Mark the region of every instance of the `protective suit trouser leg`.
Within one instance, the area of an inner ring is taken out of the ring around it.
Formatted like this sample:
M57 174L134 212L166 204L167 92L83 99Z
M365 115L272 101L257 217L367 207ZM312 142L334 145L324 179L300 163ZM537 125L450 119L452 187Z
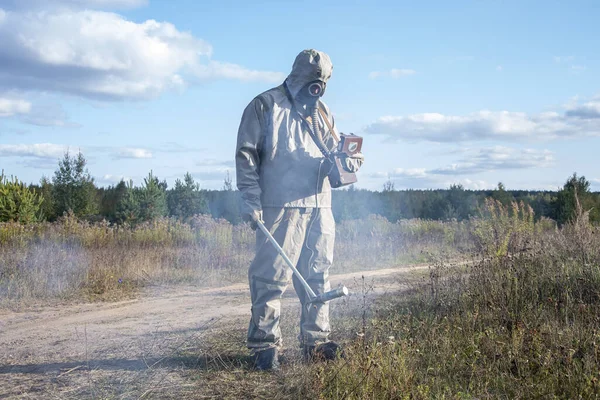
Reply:
M263 208L263 219L266 226L291 260L297 267L318 295L329 288L328 277L328 270L332 262L335 227L330 209L296 208ZM283 259L261 231L257 231L256 255L249 269L249 280L252 304L251 319L249 324L247 344L249 348L259 350L282 345L279 323L281 297L285 291L293 274ZM328 306L321 305L316 308L307 309L303 306L301 326L301 342L306 343L326 340L329 330ZM303 288L294 282L302 304L306 304L306 295Z
M297 268L314 292L318 295L330 290L329 275L329 269L332 265L335 235L335 222L330 208L313 209L303 248L297 264ZM308 304L308 296L298 279L294 276L293 283L302 305L299 340L301 345L307 345L311 346L317 343L326 341L330 332L329 315L329 303L318 303Z
M260 230L257 230L256 241L256 255L249 269L249 281L252 305L251 318L249 325L247 344L249 348L260 350L272 347L278 347L282 345L279 323L280 317L280 300L288 285L293 273L274 247ZM297 263L301 252L310 215L300 209L263 208L263 218L265 225L293 263Z

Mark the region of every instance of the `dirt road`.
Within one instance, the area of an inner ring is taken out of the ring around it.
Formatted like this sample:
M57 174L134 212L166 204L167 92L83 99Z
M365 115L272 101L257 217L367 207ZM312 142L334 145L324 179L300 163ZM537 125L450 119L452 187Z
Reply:
M199 348L197 343L219 332L242 348L243 334L250 306L247 285L243 283L220 288L200 289L189 287L149 288L139 299L112 303L83 304L63 307L51 307L20 313L0 311L0 398L76 398L81 397L102 398L137 398L147 393L136 383L160 380L173 385L184 385L175 373L178 365L187 362L181 357ZM392 277L411 271L428 268L423 265L353 273L331 276L332 286L342 282L349 288L355 298L361 290L361 275L371 282L370 294L378 294L399 288L401 281ZM295 313L298 308L296 295L290 285L283 302L284 313ZM228 336L227 326L236 326L236 334Z

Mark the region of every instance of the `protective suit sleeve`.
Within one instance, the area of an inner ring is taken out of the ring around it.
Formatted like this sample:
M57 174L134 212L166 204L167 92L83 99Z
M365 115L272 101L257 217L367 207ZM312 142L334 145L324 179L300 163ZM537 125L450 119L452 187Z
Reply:
M264 104L256 97L245 109L239 126L235 159L236 163L236 176L237 186L241 193L242 201L242 215L252 214L262 209L261 202L261 190L259 182L259 174L261 146L264 135Z

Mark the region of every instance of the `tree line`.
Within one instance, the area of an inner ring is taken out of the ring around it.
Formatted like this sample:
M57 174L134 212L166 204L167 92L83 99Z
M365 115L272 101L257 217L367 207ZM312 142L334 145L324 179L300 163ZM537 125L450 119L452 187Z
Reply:
M223 218L235 224L240 222L240 197L228 174L221 190L203 190L188 172L170 188L165 180L160 180L151 170L139 187L123 180L115 185L104 187L97 186L87 167L87 161L80 152L74 156L67 152L59 162L52 178L43 177L38 184L26 185L15 178L0 174L0 222L15 221L26 223L45 220L53 221L68 212L80 218L92 221L107 220L113 223L123 223L134 224L162 217L173 217L184 221L198 214L208 214L215 218ZM574 173L559 191L548 191L507 190L501 182L494 190L468 190L460 185L453 185L446 189L422 190L396 190L392 182L387 182L380 191L351 188L333 191L333 211L337 221L364 218L372 214L378 214L393 222L402 219L417 218L439 220L463 220L479 215L484 199L491 197L506 205L514 201L530 205L534 211L537 218L546 217L563 224L573 217L579 204L584 210L589 211L591 222L600 222L600 193L592 192L587 179Z

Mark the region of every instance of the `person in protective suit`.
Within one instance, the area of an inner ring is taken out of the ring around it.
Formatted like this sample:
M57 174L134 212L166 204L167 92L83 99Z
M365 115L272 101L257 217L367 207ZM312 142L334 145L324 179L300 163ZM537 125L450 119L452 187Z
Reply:
M331 164L314 140L321 140L331 151L337 144L328 127L335 131L334 120L328 108L320 99L332 74L333 66L328 55L313 49L302 51L296 58L290 74L282 84L255 97L244 110L238 133L236 153L236 182L242 198L242 217L256 229L256 220L262 220L268 229L317 295L330 290L328 275L333 259L335 224L331 208L331 187L327 174ZM253 351L255 367L261 371L278 368L278 351L282 345L280 326L280 300L291 278L302 305L299 340L307 359L318 356L332 359L339 351L337 344L328 340L330 329L328 304L312 304L307 308L307 295L282 258L260 230L256 234L256 255L249 268L249 282L252 306L246 346ZM363 159L361 153L343 160L347 170L354 172L362 165ZM311 121L317 116L317 125Z

